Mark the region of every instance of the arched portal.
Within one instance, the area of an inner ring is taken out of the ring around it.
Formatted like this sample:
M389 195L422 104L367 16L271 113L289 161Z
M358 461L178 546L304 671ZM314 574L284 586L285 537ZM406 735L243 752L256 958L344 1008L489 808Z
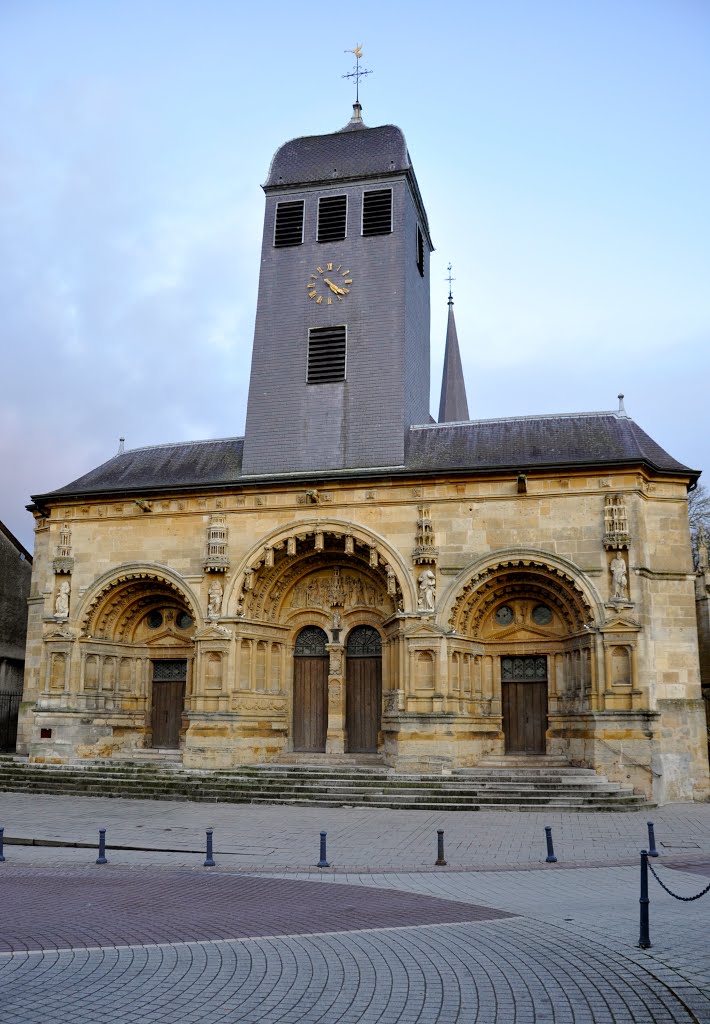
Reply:
M324 630L313 624L301 629L296 639L294 654L293 725L293 747L295 751L310 752L324 752L326 747L328 702L328 653L326 647L328 639Z
M380 635L374 627L363 625L352 629L348 636L346 650L346 723L347 749L349 753L377 752L381 718L382 686L382 648Z
M89 602L83 620L82 666L80 678L81 702L86 709L109 708L142 715L144 743L154 748L175 749L180 747L187 723L184 716L194 658L195 611L189 597L174 580L156 570L142 568L125 572L105 582Z
M596 710L595 681L597 677L594 638L588 627L593 616L592 601L568 568L549 564L538 558L524 557L490 562L471 575L466 585L459 590L451 609L449 622L457 639L451 643L453 659L469 651L474 657L473 694L482 715L500 722L499 749L511 755L557 753L564 751L571 718Z

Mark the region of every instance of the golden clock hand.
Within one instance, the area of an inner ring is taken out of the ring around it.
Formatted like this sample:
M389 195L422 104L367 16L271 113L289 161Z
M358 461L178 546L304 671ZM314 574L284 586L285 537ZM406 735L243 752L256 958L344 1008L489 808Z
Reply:
M328 278L324 278L324 283L328 285L332 292L336 294L338 293L338 289L336 285L331 282Z

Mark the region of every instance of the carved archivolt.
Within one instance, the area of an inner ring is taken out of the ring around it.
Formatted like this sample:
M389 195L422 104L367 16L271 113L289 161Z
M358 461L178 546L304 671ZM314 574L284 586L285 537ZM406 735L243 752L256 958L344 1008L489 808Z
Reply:
M167 571L156 568L135 568L131 567L104 578L86 601L85 608L80 615L82 635L117 640L126 639L129 630L139 617L158 605L167 603L175 608L184 609L197 621L199 617L199 607L187 588Z
M354 524L319 520L296 524L289 530L267 537L244 563L236 579L228 604L230 614L275 621L280 607L308 607L318 589L317 606L326 609L359 605L374 607L387 614L414 603L411 578L401 560L379 537ZM308 584L296 592L288 593L306 573L330 567L333 577L329 582L313 579L309 598L306 593ZM342 594L319 592L324 587L331 589L339 585ZM355 595L361 587L365 596L361 600Z
M572 574L559 566L554 566L541 559L521 557L501 560L483 567L472 575L455 596L448 620L450 627L460 634L477 638L482 625L497 605L520 598L535 600L554 609L569 632L579 631L595 617L592 603Z

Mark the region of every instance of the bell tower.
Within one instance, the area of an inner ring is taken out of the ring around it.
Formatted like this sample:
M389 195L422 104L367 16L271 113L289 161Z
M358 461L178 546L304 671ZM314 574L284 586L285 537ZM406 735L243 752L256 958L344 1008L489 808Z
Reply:
M355 102L351 120L341 130L326 135L303 137L287 142L275 153L264 188L266 199L260 276L243 457L244 476L265 476L403 465L405 432L410 425L429 422L429 255L432 249L427 219L403 133L392 124L368 129L362 119L361 105Z

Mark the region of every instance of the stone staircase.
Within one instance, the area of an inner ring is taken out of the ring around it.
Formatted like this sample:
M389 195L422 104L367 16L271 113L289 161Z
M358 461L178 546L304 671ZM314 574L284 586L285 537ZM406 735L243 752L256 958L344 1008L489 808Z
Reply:
M399 774L379 764L367 765L308 763L275 763L214 771L187 769L174 760L100 760L50 764L29 764L25 758L0 756L0 792L14 792L151 799L315 806L358 806L441 811L448 810L508 810L623 811L645 809L652 807L629 787L610 782L591 770L562 764L535 763L523 758L522 763L486 764L473 768L455 769L449 774Z

